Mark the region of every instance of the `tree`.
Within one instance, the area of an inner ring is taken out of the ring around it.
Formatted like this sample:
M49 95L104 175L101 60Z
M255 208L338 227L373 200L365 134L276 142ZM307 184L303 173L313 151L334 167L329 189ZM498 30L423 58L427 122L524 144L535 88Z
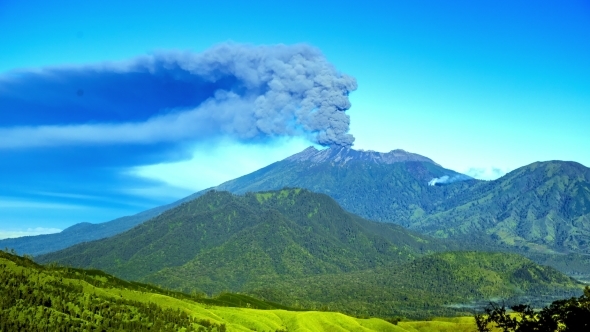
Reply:
M490 325L500 329L504 332L567 332L590 331L590 287L586 286L584 290L584 294L578 298L574 297L566 300L558 300L538 311L536 311L528 305L519 304L510 308L514 313L510 315L504 305L500 306L492 303L485 309L485 315L479 314L475 316L476 325L479 332L491 332Z

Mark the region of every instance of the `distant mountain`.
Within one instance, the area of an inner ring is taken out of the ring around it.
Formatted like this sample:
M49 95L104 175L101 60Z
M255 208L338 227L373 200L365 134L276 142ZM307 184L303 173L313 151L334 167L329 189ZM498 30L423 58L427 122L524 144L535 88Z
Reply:
M590 253L590 169L574 162L551 161L549 162L538 162L520 168L494 181L477 183L451 198L440 203L435 210L423 215L414 217L402 224L419 232L439 237L472 238L476 234L488 235L497 242L534 251L559 251L585 253Z
M216 190L225 190L238 194L266 190L274 190L286 187L300 187L331 196L345 209L368 219L400 224L414 216L426 214L442 201L458 194L478 182L470 177L442 167L428 158L401 150L394 150L388 153L369 151L362 151L342 147L319 150L310 147L299 153L249 174L216 186ZM431 180L445 178L445 184L455 183L451 186L433 186L428 184Z
M397 225L369 221L344 211L331 197L300 189L285 189L278 191L245 194L245 196L236 196L226 192L211 191L196 199L164 212L155 218L124 233L102 240L80 244L63 250L38 257L39 262L56 262L73 266L98 268L126 279L154 282L164 286L187 291L197 290L213 293L229 290L238 291L250 282L356 271L403 263L430 252L456 248L438 240L418 235Z
M578 163L562 161L538 162L518 169L494 181L479 181L443 168L428 158L400 150L383 153L342 148L319 150L309 148L300 153L239 178L221 184L217 188L236 193L275 189L285 186L301 187L330 195L345 209L368 219L395 223L424 234L442 238L454 238L473 247L508 246L514 250L551 253L558 252L590 253L590 169Z
M224 183L214 188L239 194L265 190L275 190L287 187L300 187L331 196L345 209L367 219L394 223L436 237L457 239L471 247L507 246L520 252L557 252L590 253L590 228L589 169L577 163L557 161L535 163L516 170L495 181L479 181L442 167L428 158L401 150L394 150L388 153L355 150L348 148L331 148L320 150L310 147L299 153L254 172ZM21 253L37 254L50 252L77 243L114 235L149 219L174 206L202 195L206 191L201 191L173 204L104 224L76 226L77 232L65 231L58 234L16 239L0 240L0 247L14 248ZM590 275L590 264L582 270ZM100 231L103 226L107 231Z
M400 266L337 274L311 276L306 278L283 280L271 283L253 285L246 292L265 299L291 305L299 305L310 308L327 308L353 314L380 316L393 315L421 318L437 315L456 315L458 311L472 310L476 307L488 305L490 299L501 299L516 303L526 302L538 306L545 305L553 299L580 295L582 284L550 267L537 265L532 261L517 254L484 252L444 252L425 256Z
M395 222L401 218L408 218L416 213L422 213L432 207L434 198L428 195L434 191L438 200L446 196L453 196L459 189L443 187L428 187L428 182L438 178L447 178L447 182L462 181L468 186L477 181L466 176L444 168L428 158L401 150L394 150L388 153L369 151L361 151L348 148L332 148L321 150L310 147L299 153L255 172L225 183L215 188L241 194L250 191L273 190L289 187L301 187L333 196L345 209L373 220ZM80 243L109 237L121 233L158 215L167 210L198 197L209 190L203 190L173 203L148 210L132 216L123 217L104 223L97 224L83 223L77 224L59 233L0 240L0 248L11 248L22 254L27 254L35 256L59 250Z
M0 248L6 248L13 249L19 254L27 254L33 256L39 255L60 250L82 242L86 242L109 237L122 233L154 217L167 210L201 195L201 193L196 193L173 203L153 208L131 216L127 216L115 219L108 222L94 224L85 222L76 224L58 233L5 239L0 240Z

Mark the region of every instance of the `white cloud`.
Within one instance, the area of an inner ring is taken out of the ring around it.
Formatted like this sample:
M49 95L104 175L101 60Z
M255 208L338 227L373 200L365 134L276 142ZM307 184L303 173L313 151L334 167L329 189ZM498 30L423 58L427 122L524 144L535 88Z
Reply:
M219 143L214 146L204 144L195 146L191 160L172 163L164 163L153 165L136 167L130 170L130 174L141 177L164 182L170 186L189 190L193 192L215 186L232 179L252 172L301 151L310 145L309 141L299 138L285 138L266 144L247 144L226 140Z
M35 228L31 228L16 230L4 230L0 229L0 239L10 238L14 238L26 236L32 236L46 234L60 233L63 230L56 228L51 228L37 227Z
M463 173L472 177L476 179L485 180L494 180L499 178L503 176L511 170L506 168L492 167L472 167L463 172Z

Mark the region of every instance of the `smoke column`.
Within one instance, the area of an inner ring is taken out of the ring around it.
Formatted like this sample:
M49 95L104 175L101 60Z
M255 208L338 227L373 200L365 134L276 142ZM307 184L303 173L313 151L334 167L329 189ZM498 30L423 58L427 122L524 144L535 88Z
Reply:
M458 174L451 177L447 175L445 175L439 178L434 178L428 182L429 187L430 186L434 186L438 184L447 184L455 182L460 181L472 180L472 178L466 175L462 174Z
M337 71L316 48L306 45L252 46L228 43L216 46L201 53L179 52L159 53L122 62L13 71L0 76L0 108L11 111L0 115L0 123L11 123L10 127L0 126L0 148L57 146L87 144L145 144L186 140L203 140L220 136L227 136L244 141L262 140L280 136L303 136L322 146L351 146L355 138L348 133L350 118L345 112L350 108L349 93L357 88L356 80Z

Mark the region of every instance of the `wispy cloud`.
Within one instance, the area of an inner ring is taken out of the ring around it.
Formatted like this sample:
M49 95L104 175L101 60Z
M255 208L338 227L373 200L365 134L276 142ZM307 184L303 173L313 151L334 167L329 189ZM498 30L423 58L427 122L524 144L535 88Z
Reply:
M317 48L304 44L292 45L255 46L226 43L200 53L182 52L164 52L133 58L127 61L16 70L0 74L0 192L0 228L6 228L8 217L27 221L27 226L51 219L62 229L66 222L107 221L117 211L128 214L176 200L191 192L252 170L245 158L222 158L214 151L227 139L245 145L271 146L280 149L274 142L296 137L322 145L351 145L355 138L349 134L349 94L357 88L355 79L338 71ZM195 144L202 150L194 154ZM211 164L198 164L201 159Z
M8 197L0 197L0 208L5 208L7 209L12 208L23 209L21 208L42 209L82 209L86 208L85 206L69 204L58 203L50 202L44 202L28 200L17 199Z
M244 144L236 141L226 140L219 142L213 146L209 145L197 145L193 147L192 157L188 160L171 163L163 163L152 165L136 167L129 170L128 174L165 183L169 186L176 188L181 188L192 192L218 185L224 182L257 170L272 163L283 159L308 147L310 142L300 139L282 139L266 145Z
M51 228L37 227L35 228L29 228L21 230L4 230L0 229L0 239L10 238L14 238L26 236L33 236L45 234L49 234L58 233L63 230L56 228Z
M468 169L463 173L472 177L476 179L485 180L495 180L503 176L510 171L509 169L497 167L473 167Z

